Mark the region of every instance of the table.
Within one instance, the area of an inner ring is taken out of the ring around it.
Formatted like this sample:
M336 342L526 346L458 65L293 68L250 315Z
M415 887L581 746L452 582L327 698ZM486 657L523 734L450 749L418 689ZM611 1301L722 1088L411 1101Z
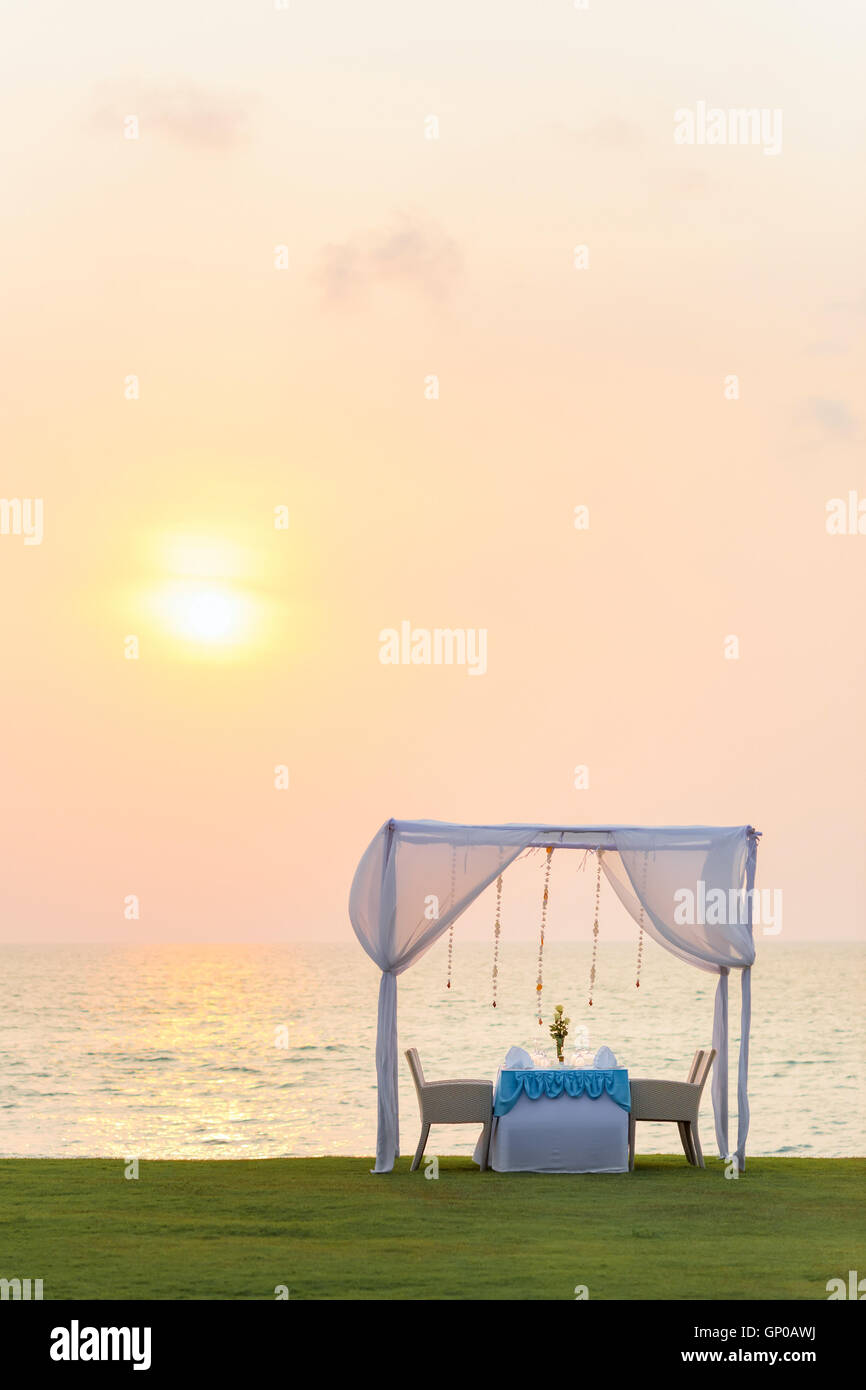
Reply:
M623 1173L628 1171L628 1120L630 1097L627 1068L609 1069L501 1069L494 1090L494 1114L489 1153L490 1167L499 1172ZM475 1160L480 1162L480 1141L475 1153Z

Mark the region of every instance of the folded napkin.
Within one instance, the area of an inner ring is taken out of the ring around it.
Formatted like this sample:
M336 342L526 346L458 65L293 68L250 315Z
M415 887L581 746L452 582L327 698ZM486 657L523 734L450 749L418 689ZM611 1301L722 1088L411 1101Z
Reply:
M611 1049L606 1046L602 1046L595 1055L593 1066L596 1069L609 1069L617 1067L617 1060L615 1055Z
M533 1069L533 1062L529 1053L521 1047L514 1046L509 1049L503 1065L505 1069Z

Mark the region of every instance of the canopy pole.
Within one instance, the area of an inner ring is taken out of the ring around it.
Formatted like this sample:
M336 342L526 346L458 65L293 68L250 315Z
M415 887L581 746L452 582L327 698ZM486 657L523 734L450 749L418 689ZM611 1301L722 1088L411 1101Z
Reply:
M725 1159L729 1158L728 1132L728 967L721 967L715 997L712 1045L716 1052L711 1089L714 1113L716 1138L720 1158Z
M739 1172L745 1171L745 1144L749 1129L750 1113L747 1090L748 1076L750 1017L751 1007L751 967L745 967L740 971L741 985L741 1030L738 1081L738 1107L737 1166Z
M740 971L741 983L741 1028L738 1079L738 1115L737 1160L738 1171L745 1171L745 1145L749 1130L750 1112L748 1097L748 1077L751 1000L751 966L746 966ZM750 835L746 866L746 899L748 906L748 924L750 936L754 936L752 918L754 885L756 873L757 835Z
M392 971L384 971L380 981L376 1054L378 1102L377 1150L375 1167L370 1172L377 1174L392 1172L399 1150L399 1105L398 1096L397 977Z

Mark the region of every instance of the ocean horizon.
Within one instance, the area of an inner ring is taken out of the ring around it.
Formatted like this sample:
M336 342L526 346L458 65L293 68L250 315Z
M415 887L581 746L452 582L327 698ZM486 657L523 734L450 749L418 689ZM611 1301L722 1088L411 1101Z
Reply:
M20 944L0 947L0 1155L7 1157L269 1158L283 1156L372 1155L376 1131L375 1036L379 972L352 938L345 943L200 945ZM861 1007L866 947L849 943L761 943L753 975L749 1153L837 1157L864 1154L863 1072L866 1038ZM446 989L446 945L443 939L399 981L401 1152L413 1152L420 1131L416 1100L402 1051L417 1045L428 1078L494 1077L509 1045L552 1047L548 1033L533 1020L535 946L525 941L502 947L497 1010L491 1008L491 952L488 944L456 940L451 991ZM607 1043L633 1075L684 1079L694 1050L711 1039L715 977L692 969L648 943L639 991L634 988L634 946L610 942L601 953L593 1008L586 1004L590 946L571 944L548 951L543 1002L545 1024L560 1001L576 1027L587 1027L592 1049ZM471 1154L478 1127L433 1128L428 1153ZM638 1152L676 1152L679 1144L675 1126L643 1124L638 1131ZM736 1059L739 1040L739 985L734 971L731 986L731 1114L736 1114ZM701 1131L705 1154L716 1152L708 1085L702 1102Z

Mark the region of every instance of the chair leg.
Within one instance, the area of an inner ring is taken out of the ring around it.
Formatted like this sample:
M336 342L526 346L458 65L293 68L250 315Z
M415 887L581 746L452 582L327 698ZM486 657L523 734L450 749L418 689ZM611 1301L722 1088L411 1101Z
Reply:
M487 1171L489 1164L489 1154L492 1126L492 1119L485 1122L482 1132L481 1139L481 1156L480 1171Z
M635 1159L635 1119L633 1114L629 1112L628 1129L628 1170L633 1172Z
M696 1161L692 1149L690 1130L690 1126L688 1122L677 1122L678 1130L685 1155L689 1164L694 1166Z
M705 1164L700 1143L698 1131L697 1122L693 1122L688 1125L692 1145L695 1156L696 1165L701 1168L705 1168Z
M423 1123L418 1146L409 1171L415 1171L419 1168L429 1134L430 1128L430 1123Z

